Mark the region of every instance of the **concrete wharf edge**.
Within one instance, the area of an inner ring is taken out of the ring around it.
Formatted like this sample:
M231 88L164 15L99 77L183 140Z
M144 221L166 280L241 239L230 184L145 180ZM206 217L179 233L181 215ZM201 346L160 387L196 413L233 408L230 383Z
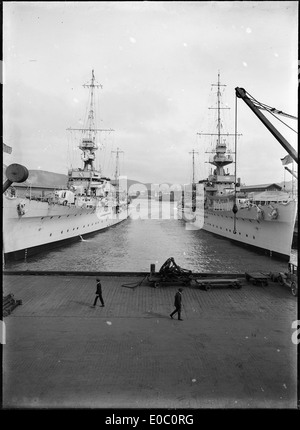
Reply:
M270 281L268 286L254 286L244 279L245 274L234 274L242 279L242 289L216 288L206 291L191 286L183 287L183 321L172 320L169 315L174 308L174 295L178 288L177 284L153 288L147 283L139 283L149 272L88 272L4 271L3 276L3 293L12 294L23 303L4 319L6 330L6 343L3 347L3 405L5 409L74 408L96 408L105 409L124 408L219 409L260 408L297 409L297 347L291 340L293 332L292 324L297 318L297 300L288 289ZM92 308L97 276L101 277L105 307ZM131 288L123 288L124 284L136 286Z
M31 271L27 270L13 271L7 270L3 270L3 275L27 275L31 276L35 275L40 276L44 275L51 276L100 276L113 276L117 277L146 276L151 272L129 272L107 271L39 271L33 270ZM227 278L236 277L241 278L245 277L245 273L218 273L209 272L205 273L192 273L193 277L222 277Z

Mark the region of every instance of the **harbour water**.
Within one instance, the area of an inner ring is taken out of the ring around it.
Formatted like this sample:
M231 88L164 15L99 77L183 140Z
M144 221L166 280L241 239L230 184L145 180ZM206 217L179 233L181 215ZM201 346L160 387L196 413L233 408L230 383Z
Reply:
M149 271L151 264L155 264L157 271L169 257L173 257L180 267L191 270L195 273L209 272L222 273L242 273L248 270L274 271L286 270L286 263L235 244L228 240L205 231L188 229L186 223L177 216L176 203L141 200L134 202L134 209L130 218L115 226L87 237L79 238L77 242L37 254L24 260L9 262L4 266L6 270L54 271L96 271L129 272ZM297 250L292 250L292 254L297 255Z

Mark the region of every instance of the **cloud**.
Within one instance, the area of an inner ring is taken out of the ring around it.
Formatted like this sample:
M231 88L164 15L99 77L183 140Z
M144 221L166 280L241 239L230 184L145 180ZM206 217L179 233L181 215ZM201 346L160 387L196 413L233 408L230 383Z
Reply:
M162 128L164 123L176 110L172 104L171 106L163 95L150 90L132 90L128 89L113 92L107 91L102 99L103 113L103 118L105 115L105 121L110 124L118 130L122 131L127 130L129 133L136 129L139 133L143 130L146 134L149 127L154 128Z

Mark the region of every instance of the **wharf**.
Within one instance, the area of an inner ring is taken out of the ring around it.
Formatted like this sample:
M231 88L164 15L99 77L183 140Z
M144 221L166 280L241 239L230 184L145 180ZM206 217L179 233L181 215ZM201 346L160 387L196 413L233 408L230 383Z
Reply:
M6 343L3 347L3 408L189 408L286 408L297 409L297 347L292 341L292 324L297 318L297 300L288 289L270 281L268 286L255 286L242 278L242 289L216 288L206 291L193 287L183 287L183 322L169 317L178 285L153 288L146 282L138 285L144 278L143 274L93 273L23 273L3 272L3 295L12 294L23 303L4 319L6 329ZM96 276L101 278L105 307L92 308L96 287Z

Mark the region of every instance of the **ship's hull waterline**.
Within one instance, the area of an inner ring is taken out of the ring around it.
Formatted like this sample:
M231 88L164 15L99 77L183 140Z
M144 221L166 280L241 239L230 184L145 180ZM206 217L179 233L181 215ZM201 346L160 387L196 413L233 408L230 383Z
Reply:
M24 207L26 212L22 215L17 215L17 206L21 200L17 199L5 199L3 215L3 238L4 256L5 260L18 259L35 254L44 249L54 248L73 241L78 240L82 237L102 230L117 224L127 219L129 215L129 210L127 204L120 208L117 214L114 207L105 209L81 207L81 208L70 205L50 205L46 202L42 202L34 200L26 200Z
M272 205L278 209L279 215L277 219L270 219L268 211L264 211L264 219L257 219L257 213L255 209L240 209L236 215L235 221L233 211L224 211L206 210L201 212L197 210L192 215L189 209L187 211L187 219L192 220L191 226L196 229L202 229L214 234L228 239L236 243L266 254L275 257L288 261L290 258L296 214L296 209L297 205L296 201L290 201L287 205L277 204ZM181 216L185 217L183 211Z

